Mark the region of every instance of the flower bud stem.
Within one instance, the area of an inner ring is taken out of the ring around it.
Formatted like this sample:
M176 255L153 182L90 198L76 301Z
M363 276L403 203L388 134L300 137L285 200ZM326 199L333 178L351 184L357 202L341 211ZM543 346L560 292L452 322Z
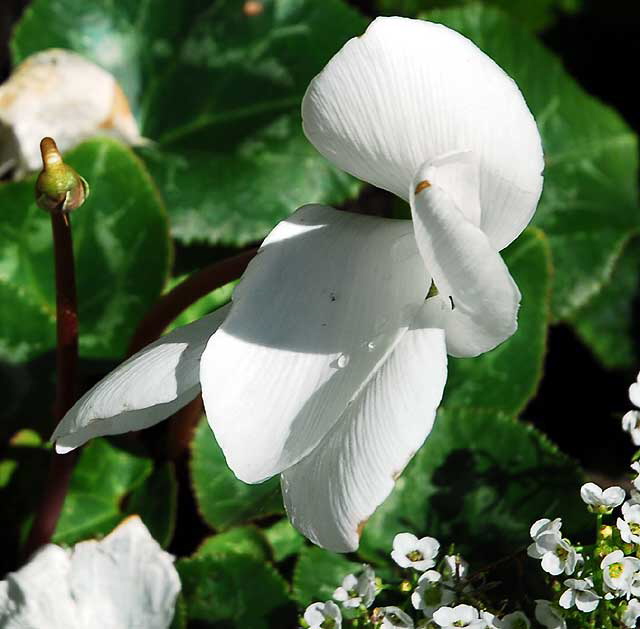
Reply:
M74 256L73 251L70 215L62 209L62 205L50 212L54 250L55 271L57 339L56 358L56 393L54 409L54 427L59 422L76 400L78 354L78 322ZM41 546L49 542L55 530L65 499L78 451L63 456L52 453L47 483L28 538L23 551L27 557ZM45 154L43 149L43 159L46 168Z

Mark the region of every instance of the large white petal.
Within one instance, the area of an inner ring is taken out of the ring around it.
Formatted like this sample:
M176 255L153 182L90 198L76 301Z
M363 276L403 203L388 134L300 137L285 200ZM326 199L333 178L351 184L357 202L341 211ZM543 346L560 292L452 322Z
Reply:
M132 356L81 397L60 422L50 439L56 442L56 450L60 453L68 452L94 437L122 433L149 427L170 416L197 396L200 391L199 374L200 358L208 340L224 319L229 310L228 305L193 323L177 329L159 339Z
M102 627L112 629L150 628L167 629L172 622L176 598L181 586L172 556L161 549L138 517L134 516L128 519L102 540L81 542L70 551L55 545L47 545L17 572L9 574L6 581L0 582L0 626L6 629L82 629Z
M442 324L446 331L447 347L450 354L457 356L474 356L491 349L513 334L517 328L517 315L520 299L520 293L499 253L491 244L486 234L468 218L474 214L457 205L461 203L473 203L472 184L474 179L470 174L470 153L457 153L426 163L419 168L413 181L410 199L415 235L420 252L439 292L434 301L442 306Z
M302 108L304 130L308 138L324 156L343 169L359 178L390 191L407 200L413 174L424 161L452 151L471 150L479 162L481 225L495 249L500 250L515 238L530 221L541 192L543 161L540 137L534 120L517 86L509 76L467 38L443 26L424 21L393 17L375 19L363 36L350 40L311 83L304 98Z
M70 580L70 586L77 604L82 627L106 627L117 629L144 627L161 629L168 628L173 618L176 598L181 588L179 576L173 564L173 557L159 546L139 518L135 516L128 519L101 541L88 541L77 544L73 550Z
M312 205L301 208L271 232L234 293L231 312L216 334L210 340L201 361L201 381L208 420L233 472L245 482L259 482L293 465L315 447L406 330L425 297L430 283L417 249L411 221L396 221L337 211L327 207Z
M76 605L69 584L69 576L71 565L70 552L55 545L46 545L24 566L16 572L8 574L5 581L0 582L0 626L4 629L46 628L51 629L82 629L83 626L77 615Z
M431 328L427 309L422 312L378 371L348 408L331 431L306 458L282 474L283 497L291 521L303 534L317 544L337 552L347 552L357 549L361 530L367 519L392 490L396 479L430 432L445 383L447 361L443 330Z

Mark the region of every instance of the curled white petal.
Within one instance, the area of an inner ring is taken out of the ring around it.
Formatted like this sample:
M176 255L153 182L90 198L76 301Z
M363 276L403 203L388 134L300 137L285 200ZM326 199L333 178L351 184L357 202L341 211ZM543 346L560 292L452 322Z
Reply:
M478 171L472 154L465 152L450 154L422 164L413 178L410 200L416 240L422 257L439 293L436 299L442 300L445 309L440 320L446 332L447 351L454 356L474 356L493 348L513 334L517 328L517 316L520 300L520 293L499 253L492 245L487 236L473 221L473 214L474 192L473 173ZM458 193L464 188L463 181L468 189L466 193ZM467 203L467 210L460 205Z
M195 322L173 331L141 350L119 366L80 398L68 412L57 426L51 438L56 444L56 449L60 454L70 451L94 437L123 433L148 427L170 416L197 396L200 391L199 375L200 359L208 340L228 313L229 307L225 306Z
M302 104L303 127L308 138L324 156L343 169L359 178L390 191L407 200L414 173L423 162L452 151L471 150L479 165L480 225L494 249L501 250L518 235L531 219L541 192L543 163L540 137L534 120L517 86L497 65L470 41L458 33L439 24L396 17L375 19L362 37L351 39L331 60L309 86Z

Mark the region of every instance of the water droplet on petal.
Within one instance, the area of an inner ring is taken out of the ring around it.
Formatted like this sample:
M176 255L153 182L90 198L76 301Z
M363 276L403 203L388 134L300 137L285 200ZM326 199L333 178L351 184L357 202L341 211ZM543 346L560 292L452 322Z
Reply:
M338 358L337 360L337 364L338 368L342 368L346 367L349 362L349 356L345 354L341 354Z
M374 341L370 341L367 343L367 347L368 351L372 351L376 348L376 344Z

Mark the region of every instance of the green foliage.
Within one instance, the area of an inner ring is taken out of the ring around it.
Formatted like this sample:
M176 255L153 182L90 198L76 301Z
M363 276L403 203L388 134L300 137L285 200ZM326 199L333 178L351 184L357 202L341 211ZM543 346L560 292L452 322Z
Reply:
M25 13L11 40L15 63L36 51L55 46L73 49L112 71L121 83L140 122L143 134L154 141L153 146L140 151L161 189L171 213L172 232L181 240L242 244L262 238L275 223L308 201L335 203L355 195L360 184L328 164L303 137L299 104L308 83L347 39L365 30L365 20L340 0L266 0L259 15L247 15L238 0L186 0L169 4L162 0L138 3L88 2L81 0L35 0Z
M265 618L272 611L287 604L289 600L286 583L273 567L250 556L235 554L229 554L222 556L198 556L178 561L176 565L182 582L182 594L186 603L189 620L201 620L210 623L225 620L233 622L232 626L240 628L262 629L267 626Z
M282 513L282 505L278 477L257 485L248 485L237 479L227 465L222 452L217 443L204 417L198 426L192 445L192 456L190 462L191 477L198 508L203 518L212 528L224 530L236 525L270 515Z
M522 294L522 303L518 318L518 330L513 336L494 350L476 358L449 359L449 371L444 403L448 407L473 407L500 410L510 414L515 414L521 411L534 394L542 374L549 314L549 305L551 285L551 270L549 246L544 234L535 228L530 228L504 251L504 259Z
M200 299L191 305L180 314L168 327L167 332L179 327L193 322L207 314L216 310L230 301L232 293L237 281L234 281L215 290ZM187 278L187 274L171 280L166 290L171 290Z
M305 539L290 523L288 519L283 518L265 530L265 534L273 550L274 559L277 561L282 561L287 558L298 553L304 545Z
M123 510L122 500L131 492L139 487L152 472L152 464L149 459L126 451L115 446L105 439L95 439L83 448L73 472L68 493L53 538L54 543L71 544L86 538L108 533L121 521L126 514Z
M228 531L211 536L205 539L199 547L196 555L200 557L207 556L218 556L231 553L250 556L257 560L266 560L270 558L271 550L269 543L263 531L254 526L245 526L232 529Z
M305 546L300 553L293 577L293 595L296 601L303 607L315 601L331 600L335 589L346 575L358 571L362 565L348 560L342 555L321 549L317 547Z
M144 167L129 149L115 141L105 138L86 142L66 156L67 161L91 183L92 192L84 206L72 215L80 326L80 350L82 356L94 358L120 358L125 351L129 338L140 318L160 294L167 277L171 254L165 213L155 188ZM12 306L0 309L0 326L2 330L0 357L12 361L28 360L55 346L55 301L52 235L49 216L35 205L33 177L24 181L0 185L0 205L4 210L0 216L0 300Z
M47 470L49 455L38 435L30 431L24 430L13 436L0 455L0 501L2 505L0 512L0 529L2 533L3 551L0 555L0 575L15 567L19 548L26 537L32 516L44 487L45 477L43 472Z
M537 31L551 25L557 16L563 12L568 13L574 13L581 7L583 0L527 0L485 0L485 4L497 7L508 13L529 29ZM479 0L377 0L377 5L382 13L390 15L404 15L412 17L423 11L439 8L452 8L477 3Z
M542 517L562 517L568 532L582 532L587 518L578 494L583 478L575 463L564 455L540 433L531 426L495 411L457 408L440 410L433 432L397 482L394 491L372 517L365 528L361 546L361 555L374 559L387 554L394 535L405 530L436 537L445 547L451 542L468 559L488 559L505 556L528 543L530 524Z
M546 163L543 195L533 222L548 235L553 257L554 281L552 312L555 319L572 320L581 318L578 310L586 305L609 281L615 264L625 243L640 228L640 211L638 205L638 146L636 136L616 112L591 97L569 76L558 59L543 47L530 33L498 11L478 5L460 9L435 11L426 15L428 19L446 24L467 36L509 73L521 89L535 117L542 136Z
M154 539L164 547L168 546L173 536L175 525L177 506L177 497L178 487L174 467L171 462L157 463L152 472L132 494L126 504L126 511L130 514L138 514L144 522Z
M611 368L628 367L636 367L638 355L637 339L640 331L637 316L634 317L634 303L639 293L638 271L640 267L640 240L636 236L626 245L614 270L610 282L585 306L576 312L571 321L579 335L605 367Z

